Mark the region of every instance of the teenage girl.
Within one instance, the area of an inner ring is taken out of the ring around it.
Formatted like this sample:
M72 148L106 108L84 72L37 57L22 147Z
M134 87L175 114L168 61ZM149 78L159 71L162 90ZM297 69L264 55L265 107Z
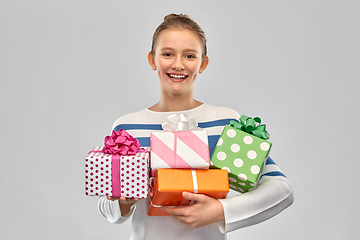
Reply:
M267 162L263 169L262 175L256 190L224 199L215 199L206 195L183 192L183 197L190 200L194 200L195 204L190 206L175 208L163 207L162 210L167 212L172 216L147 216L147 199L104 197L99 198L98 207L103 216L113 223L122 223L132 216L132 232L131 239L141 240L148 239L185 239L189 240L196 239L216 240L229 238L228 232L261 222L277 214L292 204L293 200L293 193L288 180L272 159L268 158ZM209 60L207 55L206 40L203 30L192 20L186 15L171 14L166 16L153 35L152 48L148 55L148 60L151 67L157 74L159 79L161 94L159 102L149 108L123 116L116 120L113 126L113 130L123 129L139 140L140 144L144 147L150 147L150 132L162 131L161 124L167 121L167 116L174 113L183 113L189 118L195 118L201 128L208 132L210 153L211 155L224 126L232 120L239 120L239 114L233 110L228 108L215 106L200 102L193 98L194 85L197 78L207 67ZM113 236L118 239L123 239L119 237Z

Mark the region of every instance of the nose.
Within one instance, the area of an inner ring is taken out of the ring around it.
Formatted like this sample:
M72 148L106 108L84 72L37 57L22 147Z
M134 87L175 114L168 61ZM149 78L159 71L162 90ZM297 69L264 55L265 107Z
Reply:
M185 65L184 65L182 57L179 56L179 57L174 58L174 60L171 67L176 70L183 70L185 69Z

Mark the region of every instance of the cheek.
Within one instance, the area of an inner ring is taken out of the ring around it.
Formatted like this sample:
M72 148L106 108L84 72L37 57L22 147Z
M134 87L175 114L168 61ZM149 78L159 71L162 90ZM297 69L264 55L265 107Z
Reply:
M162 72L166 71L169 67L169 64L165 61L157 61L156 64L158 72Z
M189 64L187 68L189 72L191 72L192 75L197 75L199 71L200 67L200 64Z

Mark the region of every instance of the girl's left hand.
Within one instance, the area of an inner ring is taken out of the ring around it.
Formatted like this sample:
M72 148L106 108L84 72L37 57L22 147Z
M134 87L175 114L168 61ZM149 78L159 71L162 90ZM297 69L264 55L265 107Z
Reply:
M220 201L214 198L207 196L203 194L196 194L187 192L183 192L182 194L184 198L190 200L194 200L195 202L192 206L178 207L162 207L161 209L180 221L181 222L195 228L201 227L210 224L220 221L225 220L223 207Z

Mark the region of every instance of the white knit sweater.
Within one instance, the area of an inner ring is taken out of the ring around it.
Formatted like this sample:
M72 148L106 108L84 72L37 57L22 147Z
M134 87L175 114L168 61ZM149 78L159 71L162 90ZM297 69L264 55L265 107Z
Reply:
M225 221L198 228L193 228L181 223L174 218L169 216L147 216L148 207L146 199L142 199L136 202L133 208L126 217L121 217L119 205L117 201L109 201L104 197L100 197L98 203L98 208L102 215L112 223L122 223L132 216L132 234L130 239L135 240L170 239L174 240L179 239L195 240L200 239L215 240L228 239L229 235L227 233L240 228L256 224L268 219L277 214L292 204L293 200L293 195L290 183L272 159L268 157L268 160L262 171L262 175L256 190L242 194L237 195L220 200L224 209ZM156 112L146 109L141 111L123 116L116 120L113 127L114 130L123 129L139 140L140 144L144 147L150 146L150 133L156 131L162 131L161 124L167 120L167 116L175 112ZM210 155L212 154L218 139L223 129L224 125L229 124L230 120L239 120L239 114L229 108L213 106L208 104L204 104L194 109L180 112L191 118L195 118L202 129L208 131Z

